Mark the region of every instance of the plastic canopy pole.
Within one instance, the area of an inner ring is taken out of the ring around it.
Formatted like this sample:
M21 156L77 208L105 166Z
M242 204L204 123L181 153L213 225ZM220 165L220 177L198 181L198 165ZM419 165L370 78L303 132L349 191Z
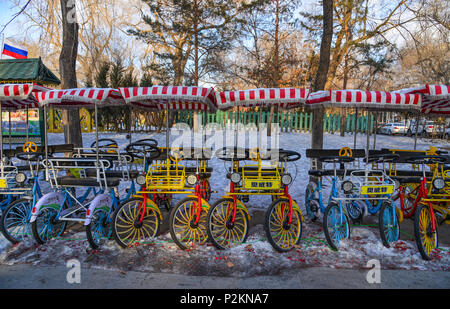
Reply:
M355 114L354 129L354 149L356 149L356 143L357 127L357 122L358 114L358 110L359 109L355 108Z
M45 137L44 139L45 155L46 165L45 163L46 169L46 181L48 181L48 174L49 176L48 169L48 146L47 121L47 105L44 105L44 133Z
M170 114L169 108L169 104L170 103L166 102L166 159L169 160L169 112Z
M129 144L133 143L132 142L132 127L131 129L132 125L132 107L130 104L129 109Z
M11 136L12 138L11 133L11 113L12 112L8 111L9 123L8 121L9 129L9 147L10 151L12 147L11 144Z
M96 166L99 167L99 153L98 136L98 110L97 103L96 101L94 105L95 107L95 120L96 138Z
M3 165L3 135L2 114L2 102L0 99L0 156L1 162L0 160L1 172L1 176L3 176L3 170L4 172Z
M29 109L27 104L26 109L26 140L28 143L29 139Z
M371 112L367 111L366 119L366 136L367 134L366 141L366 167L368 164L369 155L370 145L370 131L369 129L370 113Z
M416 150L417 142L418 131L420 116L417 116L416 119L416 123L415 121L416 126L415 131L414 148L414 150Z
M377 130L377 118L378 114L377 112L373 113L375 114L374 121L374 129L375 127L374 134L374 139L373 150L377 149L376 148L376 144Z

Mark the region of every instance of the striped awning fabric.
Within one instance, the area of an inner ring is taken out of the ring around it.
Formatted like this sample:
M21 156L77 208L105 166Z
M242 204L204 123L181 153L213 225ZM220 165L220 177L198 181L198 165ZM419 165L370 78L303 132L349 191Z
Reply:
M53 89L39 85L31 83L27 83L25 84L0 84L0 100L2 105L2 109L13 110L29 108L38 108L39 106L37 101L33 93L50 91Z
M127 87L119 89L126 102L136 107L148 110L161 111L166 109L173 110L183 110L206 111L215 112L217 109L217 104L215 100L215 93L213 88L202 87L174 86L153 86L151 87Z
M34 94L41 107L45 106L50 106L58 108L73 108L78 107L93 108L96 103L98 107L111 106L124 105L125 103L120 92L116 89L110 88L79 88L75 89L55 90L44 92L39 92Z
M450 85L424 85L414 88L410 88L398 90L399 93L416 94L420 94L422 97L421 111L423 114L438 115L450 115Z
M217 92L216 99L219 109L226 110L236 106L251 107L263 106L278 105L280 108L287 109L298 107L306 103L306 100L309 94L309 89L299 88L262 88L258 89Z
M326 106L357 108L363 108L377 110L408 110L415 111L420 109L422 100L422 96L418 94L399 93L382 91L345 90L344 90L334 90L330 91L322 91L311 94L306 104L311 107Z

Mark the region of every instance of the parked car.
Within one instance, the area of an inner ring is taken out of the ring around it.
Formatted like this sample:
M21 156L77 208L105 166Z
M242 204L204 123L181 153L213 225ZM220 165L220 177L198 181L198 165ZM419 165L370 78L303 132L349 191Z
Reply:
M442 136L444 132L443 126L441 125L436 125L434 121L426 121L419 123L417 130L417 134L420 136L425 137L435 133ZM415 135L416 129L416 122L412 121L409 127L407 134L408 136L412 136Z
M400 134L404 135L406 134L408 129L406 125L402 123L388 123L383 126L379 130L381 134L385 134L390 135Z

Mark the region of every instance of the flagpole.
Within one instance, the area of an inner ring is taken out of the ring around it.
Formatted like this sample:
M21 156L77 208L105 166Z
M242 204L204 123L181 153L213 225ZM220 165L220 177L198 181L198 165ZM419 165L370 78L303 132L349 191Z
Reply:
M5 39L4 38L4 33L2 33L2 40L1 49L0 56L0 60L3 59L4 42Z

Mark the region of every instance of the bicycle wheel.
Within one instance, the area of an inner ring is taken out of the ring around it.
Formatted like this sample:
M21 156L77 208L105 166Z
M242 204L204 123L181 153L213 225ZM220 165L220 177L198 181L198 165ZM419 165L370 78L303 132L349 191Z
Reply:
M413 216L415 211L414 206L415 202L418 197L419 196L418 191L420 184L409 184L405 187L404 196L404 201L402 209L404 218L409 218Z
M365 206L363 201L347 201L346 200L345 205L348 215L353 223L356 223L361 221L363 217L364 213L364 208Z
M234 223L232 223L232 218L234 207L233 199L229 198L224 198L219 200L214 204L210 208L207 219L208 225L207 232L211 241L216 248L223 249L231 248L239 245L243 243L247 240L249 227L249 220L246 212L242 209L236 209L236 213Z
M159 215L155 210L148 206L146 208L146 212L143 217L143 208L144 206L142 198L134 198L124 203L117 208L113 215L112 222L112 233L114 238L119 245L124 248L134 244L148 242L158 235L160 224L160 219Z
M212 192L210 184L209 179L204 179L201 183L202 188L203 192L202 197L203 199L209 202L211 195Z
M1 226L1 231L5 238L9 240L11 243L15 244L27 238L32 236L31 226L28 220L31 210L32 205L32 201L28 199L19 199L10 204L4 211L0 222Z
M206 220L208 212L201 208L200 219L197 218L198 200L195 196L190 198L186 198L180 201L172 210L170 214L169 227L171 236L174 242L183 250L188 249L196 245L201 245L205 244L208 238Z
M432 232L432 223L430 210L428 205L420 204L417 208L414 218L414 230L416 243L419 251L421 255L424 260L431 260L431 254L433 249L437 248L438 244L437 222L436 225L436 230Z
M399 240L399 222L397 214L395 209L395 205L391 200L383 202L379 212L379 230L383 245L387 248L390 248L390 244L395 241Z
M307 186L305 193L305 205L306 211L308 215L312 222L314 222L318 219L320 209L320 205L316 197L316 193L313 194L313 193L317 186L314 182L310 182Z
M31 223L32 230L33 236L38 244L42 244L54 238L62 236L67 226L67 222L59 220L56 218L60 209L50 206L45 206L40 208L39 212L35 221Z
M272 203L266 213L265 224L265 229L268 240L274 249L280 252L286 252L292 250L299 241L302 233L302 225L301 216L297 209L293 209L291 222L289 225L289 201L285 199L278 199Z
M337 250L341 242L345 239L350 238L350 227L349 220L347 215L339 205L339 204L335 202L331 202L327 207L324 214L323 227L326 239L328 243L333 250Z
M92 249L97 249L101 247L108 239L111 239L112 233L111 224L111 220L108 219L109 209L102 208L98 208L94 210L90 224L86 226L86 234L88 242Z

